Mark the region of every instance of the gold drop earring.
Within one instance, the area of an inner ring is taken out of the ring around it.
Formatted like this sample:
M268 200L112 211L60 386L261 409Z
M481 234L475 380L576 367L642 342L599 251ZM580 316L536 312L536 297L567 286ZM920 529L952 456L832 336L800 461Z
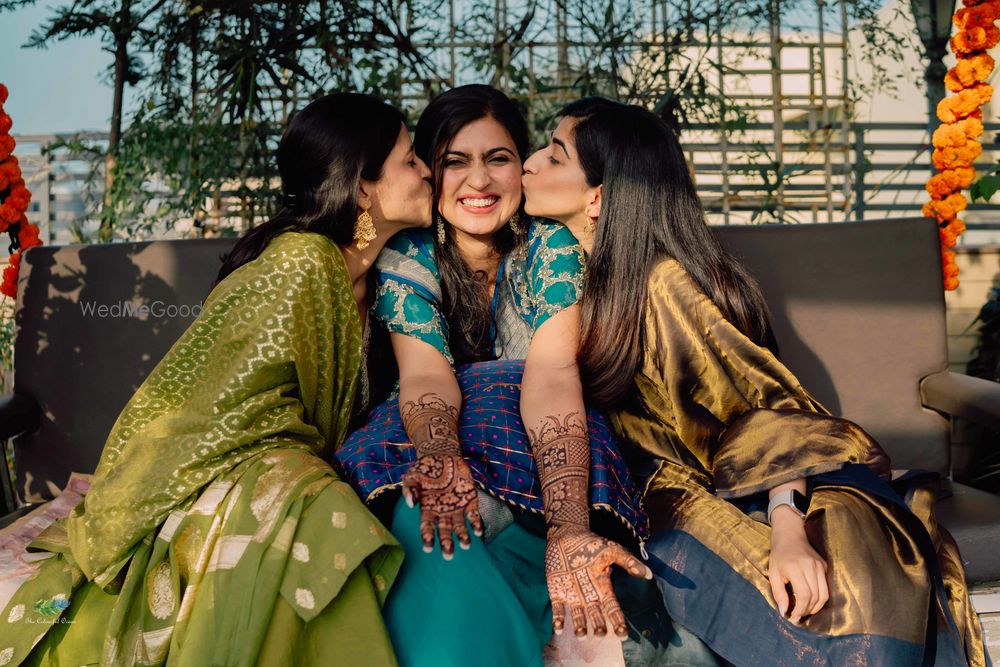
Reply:
M586 225L586 232L593 234L596 229L596 221L592 218L588 218L588 221Z
M441 216L437 215L435 218L436 231L437 237L437 241L439 245L444 245L447 239L446 232L443 220Z
M515 235L519 235L522 233L522 229L519 223L520 221L520 217L519 212L515 212L514 214L508 222L511 229Z
M356 242L356 246L359 250L363 250L369 246L371 242L377 238L377 231L375 227L373 219L369 212L368 208L364 208L362 212L358 217L355 226L353 238Z

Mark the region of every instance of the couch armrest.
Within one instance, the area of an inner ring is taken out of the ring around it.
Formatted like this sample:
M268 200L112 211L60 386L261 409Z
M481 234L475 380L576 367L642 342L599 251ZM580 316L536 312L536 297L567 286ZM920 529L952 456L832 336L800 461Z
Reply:
M922 404L927 407L954 416L963 418L1000 431L1000 383L957 373L945 371L927 376L921 380L920 389Z
M12 393L0 396L0 441L4 441L21 433L33 430L38 427L40 420L40 409L35 400L23 394Z

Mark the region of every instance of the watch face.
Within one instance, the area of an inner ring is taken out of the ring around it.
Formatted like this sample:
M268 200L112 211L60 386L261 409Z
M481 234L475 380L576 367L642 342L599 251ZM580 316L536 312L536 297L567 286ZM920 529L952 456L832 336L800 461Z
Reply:
M797 490L793 490L792 497L793 503L796 509L797 509L804 514L808 511L808 498Z

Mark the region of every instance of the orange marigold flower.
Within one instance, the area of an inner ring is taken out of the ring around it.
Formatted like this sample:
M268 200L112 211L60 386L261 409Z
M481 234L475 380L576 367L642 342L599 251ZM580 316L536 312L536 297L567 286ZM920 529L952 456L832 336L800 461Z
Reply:
M964 145L967 141L967 137L964 131L954 123L943 123L934 132L932 136L932 145L937 148L956 147Z
M23 199L27 202L31 200L31 194L22 178L19 178L15 181L11 182L10 187L11 187L9 196L14 198Z
M967 167L958 167L950 171L954 173L957 179L958 189L965 189L969 188L975 179L976 171L974 167L969 166Z
M932 155L932 161L936 169L940 171L951 169L957 169L961 167L967 168L971 166L976 159L982 154L982 146L979 142L971 141L962 146L958 147L939 148L935 149Z
M955 193L942 200L955 209L956 213L965 210L967 207L967 200L963 194L959 193Z
M951 291L955 290L960 286L960 282L957 278L951 277L946 277L944 281L944 289L947 291Z
M981 27L992 23L1000 17L1000 0L987 0L984 2L980 2L971 7L967 2L967 7L958 9L953 16L953 23L960 31L970 27L979 26Z
M0 218L8 224L8 225L13 224L20 218L24 211L15 205L15 203L8 200L3 203L0 207Z
M931 196L936 199L943 199L952 193L958 191L968 188L974 179L975 175L975 169L971 167L962 167L955 169L949 169L933 176L929 179L926 185L926 189Z
M8 98L8 91L7 87L0 83L0 105L4 104Z
M0 160L6 160L12 153L16 144L16 143L13 137L9 135L0 135Z
M953 248L957 243L957 235L948 228L941 228L939 232L942 247L947 248Z
M958 213L967 207L967 202L964 196L960 193L954 193L941 200L934 199L924 204L922 208L922 213L927 217L935 217L941 222L954 218Z
M5 134L9 133L12 127L13 123L11 117L7 114L1 111L0 112L0 134Z
M21 173L18 160L16 156L11 155L4 160L0 161L0 172L7 174L8 178L12 180L19 177Z
M957 217L950 221L946 228L950 229L956 236L963 234L966 229L966 226L963 220Z
M944 123L952 123L969 116L993 96L993 88L989 84L977 83L972 86L964 89L955 95L946 98L940 101L937 107L937 116Z
M984 128L981 119L971 116L953 123L946 123L939 126L932 135L932 144L936 147L959 147L964 145L967 141L975 139L982 135Z
M18 250L11 255L8 266L4 268L2 279L0 283L0 292L12 298L16 298L18 270L19 270L20 251Z
M961 57L977 51L987 50L995 46L1000 39L1000 30L993 24L971 26L955 34L950 41L951 50L956 56Z
M963 133L967 140L975 140L983 134L984 130L984 126L982 120L970 114L967 118L962 119L954 124L959 131Z
M960 189L958 176L956 171L952 170L947 170L931 177L926 184L925 188L932 198L939 200L943 199L952 193Z
M987 79L995 67L995 61L988 53L982 52L958 60L957 64L948 71L945 78L945 83L950 91L957 92Z
M960 58L958 62L947 73L953 74L960 84L962 84L962 88L966 88L987 79L995 66L996 62L990 54L983 52L964 58Z
M22 249L42 245L40 238L40 231L39 227L28 222L27 217L22 217L18 230L18 242Z

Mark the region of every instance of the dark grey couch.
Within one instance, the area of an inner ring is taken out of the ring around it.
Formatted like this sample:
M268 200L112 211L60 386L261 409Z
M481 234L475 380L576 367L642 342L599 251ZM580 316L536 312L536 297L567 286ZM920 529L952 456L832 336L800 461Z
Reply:
M896 468L922 468L949 474L949 414L1000 427L1000 384L948 373L944 305L937 232L932 220L914 219L844 224L715 228L723 242L759 278L771 309L783 359L809 390L833 412L858 422L886 447ZM15 488L21 499L34 503L51 498L65 483L71 471L93 472L109 430L129 397L197 313L187 312L206 296L230 239L33 248L22 259L18 298L15 391L0 402L0 438L14 437L17 464ZM959 542L971 583L1000 579L1000 497L950 483L938 505L938 515ZM149 314L112 315L110 308L125 301L150 306Z

